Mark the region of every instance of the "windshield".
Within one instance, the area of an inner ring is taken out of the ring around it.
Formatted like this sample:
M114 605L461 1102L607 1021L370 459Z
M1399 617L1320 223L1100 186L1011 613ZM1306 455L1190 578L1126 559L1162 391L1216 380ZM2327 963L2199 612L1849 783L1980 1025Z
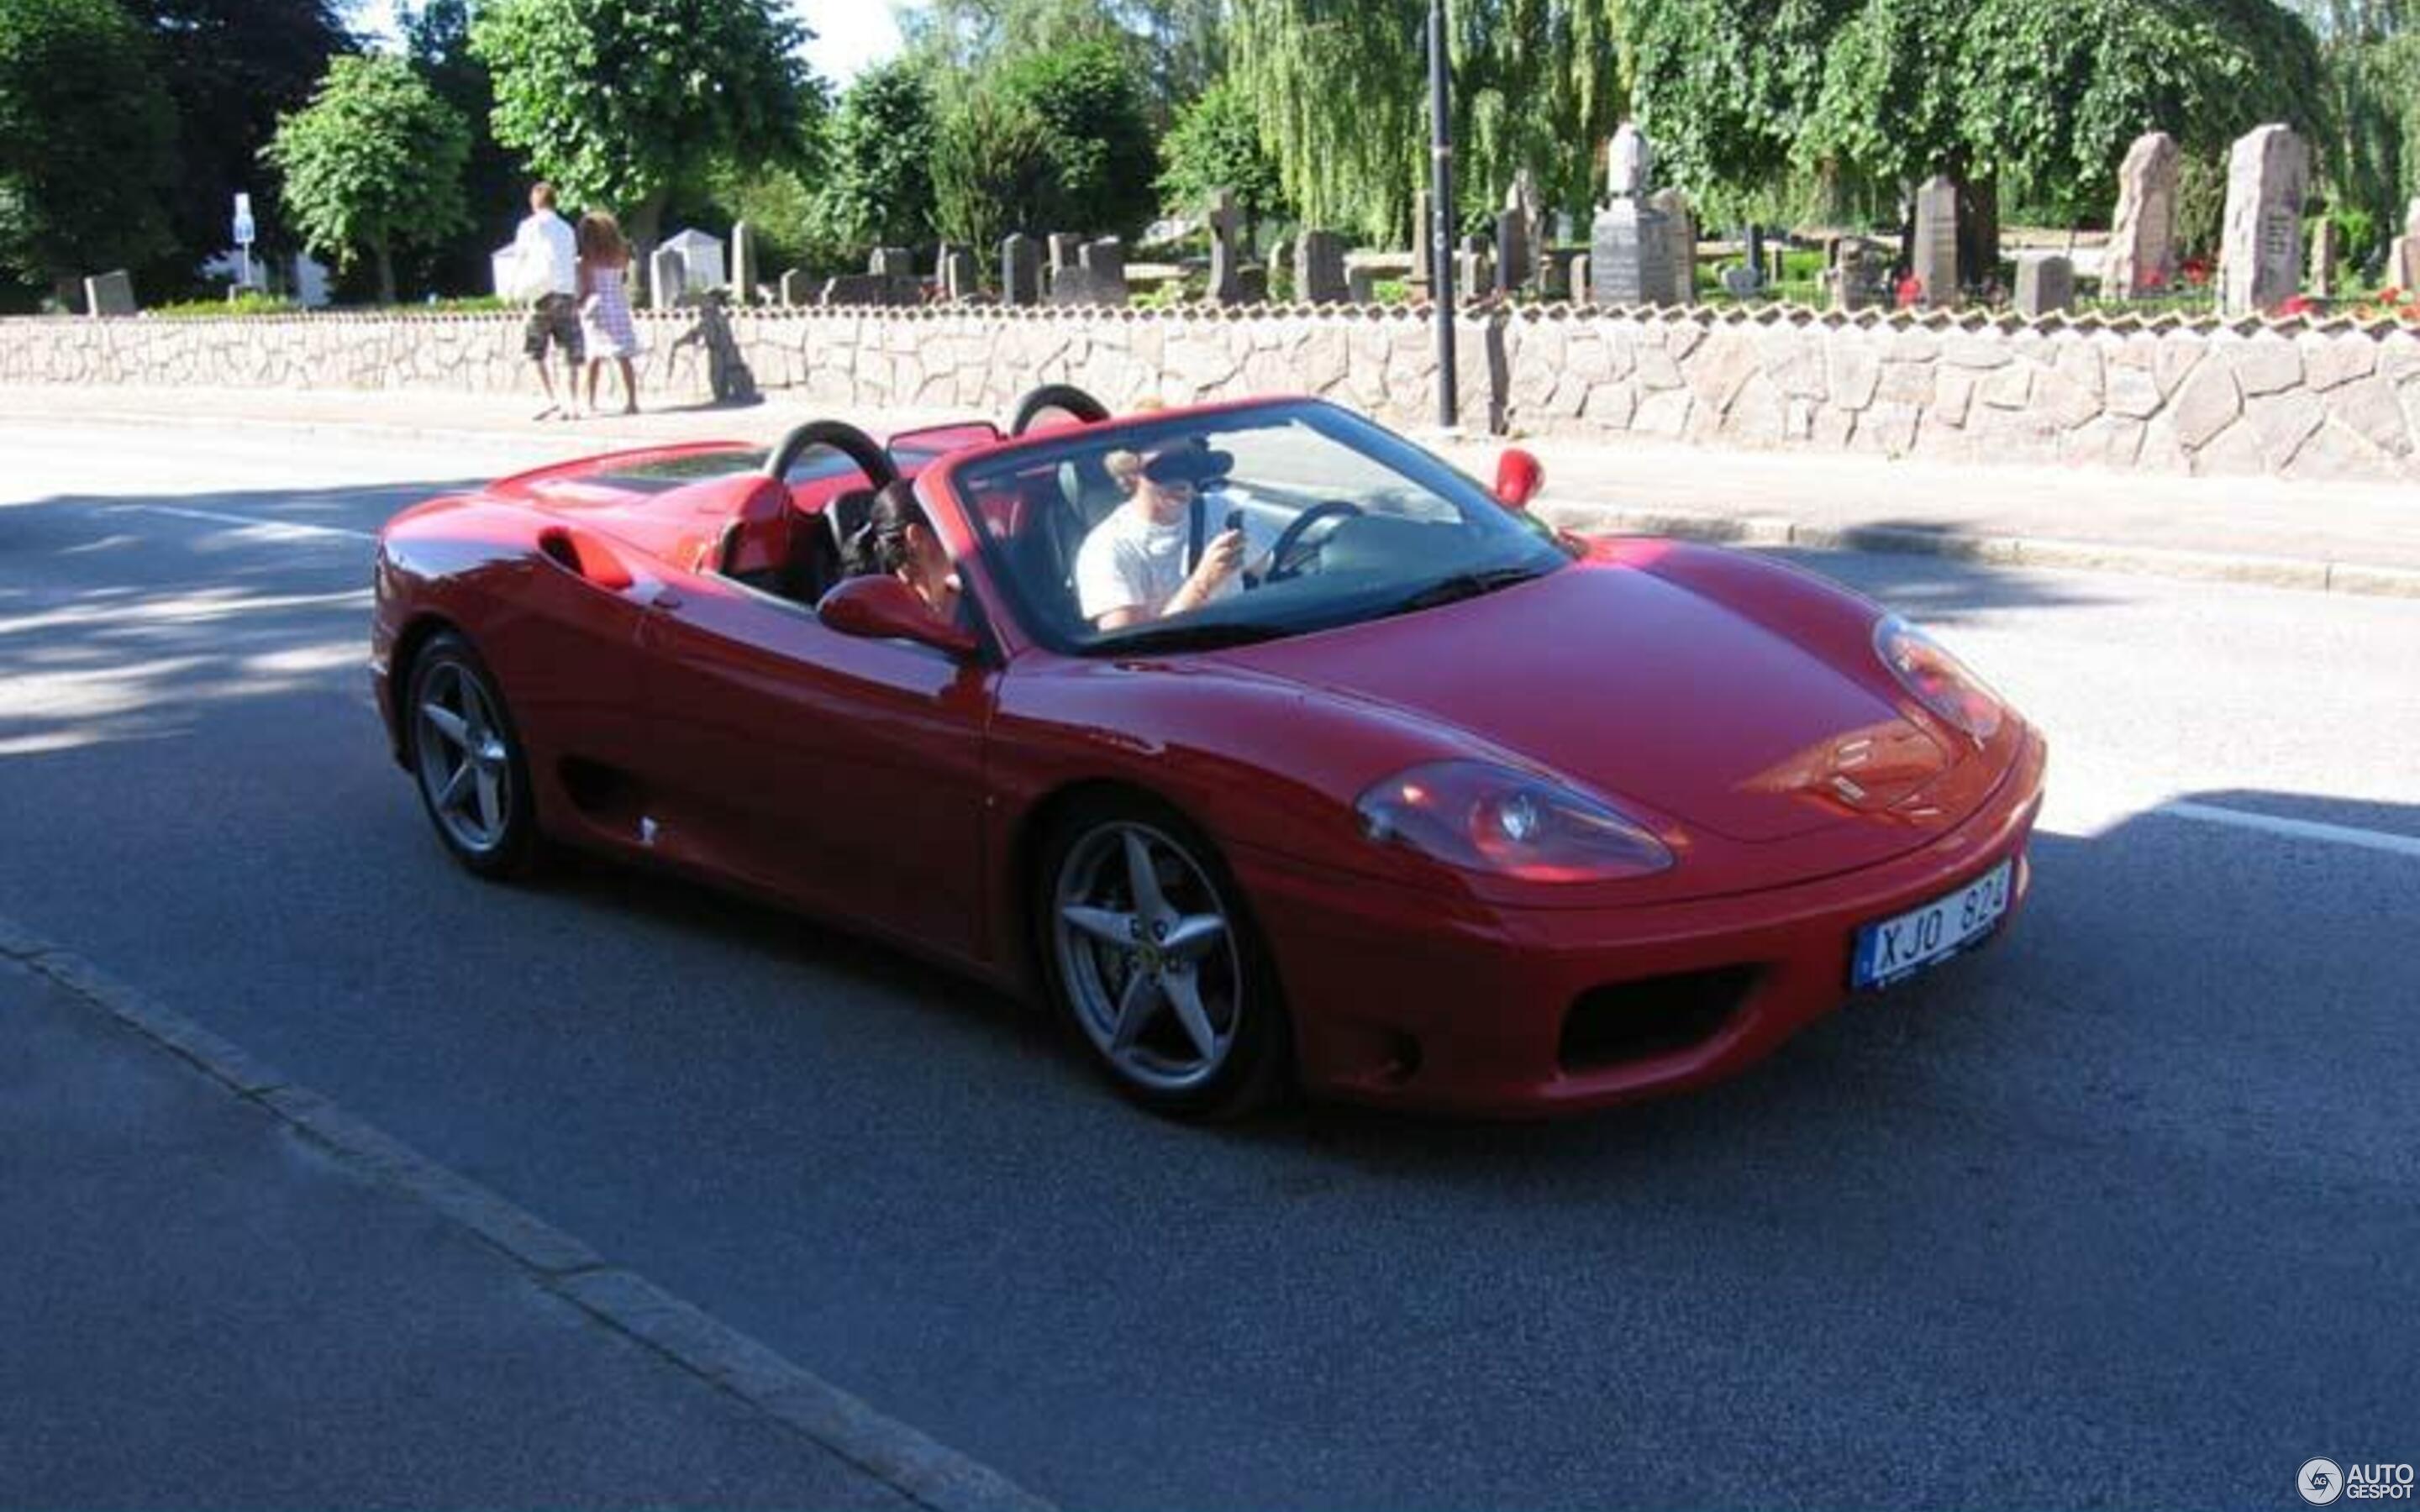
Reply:
M1186 418L1094 425L964 467L953 481L1021 619L1044 644L1070 653L1202 647L1274 638L1410 612L1516 585L1568 564L1569 557L1544 526L1504 508L1478 483L1383 428L1331 405L1298 402Z

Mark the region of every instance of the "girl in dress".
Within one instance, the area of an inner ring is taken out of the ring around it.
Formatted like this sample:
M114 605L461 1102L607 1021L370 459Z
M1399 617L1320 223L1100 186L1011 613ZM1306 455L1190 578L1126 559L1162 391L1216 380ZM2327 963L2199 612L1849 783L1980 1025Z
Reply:
M642 350L626 287L632 255L613 216L595 210L582 217L577 227L583 332L588 358L586 392L589 411L597 412L601 373L609 355L618 365L626 402L623 414L638 412L634 360Z

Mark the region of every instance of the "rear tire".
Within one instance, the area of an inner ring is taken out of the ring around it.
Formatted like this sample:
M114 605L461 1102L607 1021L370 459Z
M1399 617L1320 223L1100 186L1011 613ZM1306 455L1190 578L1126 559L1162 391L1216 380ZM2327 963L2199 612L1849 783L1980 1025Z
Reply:
M1043 978L1053 1007L1083 1053L1124 1096L1162 1116L1197 1120L1237 1119L1272 1103L1291 1083L1291 1028L1275 972L1237 886L1205 836L1168 807L1135 795L1088 798L1052 825L1032 881Z
M478 876L496 880L527 874L540 852L535 802L523 744L495 681L465 637L448 630L428 640L413 662L403 715L411 735L411 768L425 809L441 841L458 863Z

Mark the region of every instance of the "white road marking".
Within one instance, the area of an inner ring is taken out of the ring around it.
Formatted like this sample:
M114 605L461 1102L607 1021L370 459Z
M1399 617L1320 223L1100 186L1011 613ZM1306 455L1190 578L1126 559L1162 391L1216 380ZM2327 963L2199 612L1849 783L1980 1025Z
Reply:
M2261 814L2179 800L2161 805L2154 812L2190 820L2372 850L2420 858L2420 837Z
M146 512L209 522L240 526L258 531L271 537L333 537L367 541L377 540L375 532L269 519L205 510L158 505L136 505L131 507Z

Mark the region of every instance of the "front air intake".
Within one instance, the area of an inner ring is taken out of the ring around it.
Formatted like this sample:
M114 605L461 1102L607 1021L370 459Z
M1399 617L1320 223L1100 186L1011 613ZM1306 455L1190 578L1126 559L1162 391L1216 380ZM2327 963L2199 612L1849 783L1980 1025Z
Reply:
M1566 1072L1594 1071L1692 1049L1714 1037L1756 985L1761 967L1738 965L1705 971L1665 976L1593 988L1578 995L1567 1013L1560 1037L1559 1060Z

